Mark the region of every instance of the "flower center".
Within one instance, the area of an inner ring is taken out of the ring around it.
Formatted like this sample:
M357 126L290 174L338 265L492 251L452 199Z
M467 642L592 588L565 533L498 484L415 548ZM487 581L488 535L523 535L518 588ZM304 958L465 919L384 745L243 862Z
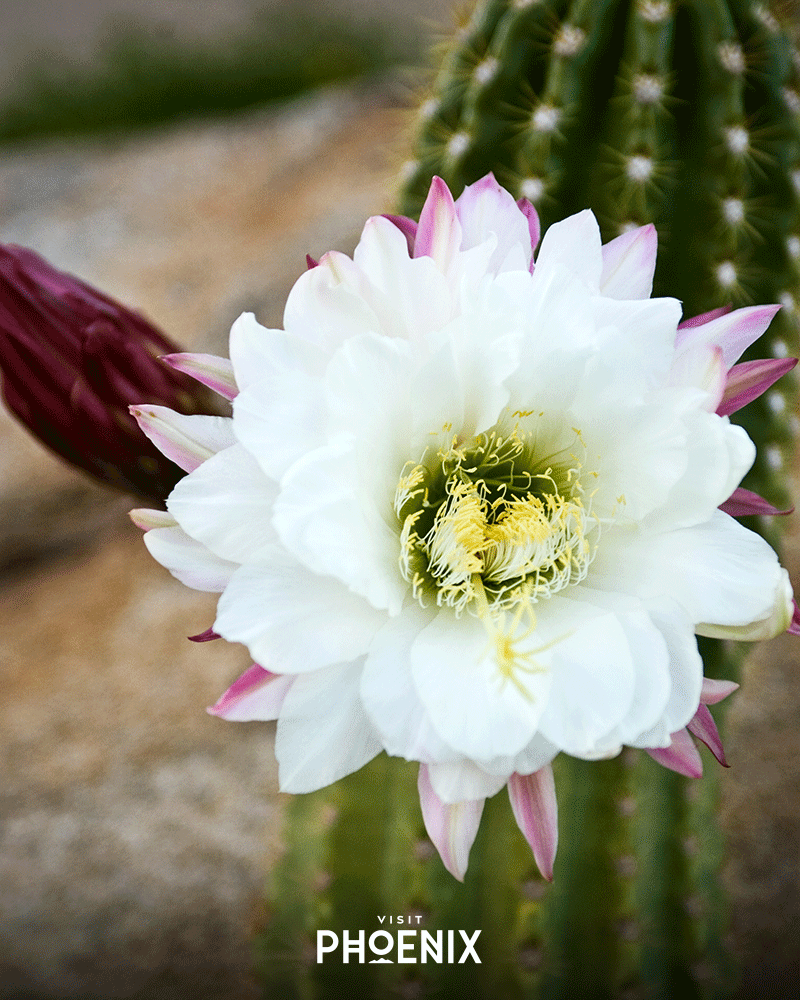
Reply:
M595 523L585 505L578 456L566 449L538 457L533 434L524 432L519 425L506 434L498 426L465 442L450 435L435 452L428 448L418 462L407 462L398 484L394 504L401 528L400 569L422 607L434 603L453 607L458 615L469 606L479 615L531 604L585 578L595 551Z

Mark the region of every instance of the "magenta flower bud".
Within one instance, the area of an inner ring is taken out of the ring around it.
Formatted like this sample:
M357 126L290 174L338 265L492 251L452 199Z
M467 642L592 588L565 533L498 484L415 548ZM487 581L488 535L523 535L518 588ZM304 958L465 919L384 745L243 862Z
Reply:
M9 408L36 437L63 458L107 484L151 500L162 501L184 473L143 435L129 409L130 404L149 403L164 405L186 414L219 412L211 393L195 380L160 361L158 355L175 353L177 347L141 316L91 286L55 268L32 250L14 246L0 246L0 361L3 395Z

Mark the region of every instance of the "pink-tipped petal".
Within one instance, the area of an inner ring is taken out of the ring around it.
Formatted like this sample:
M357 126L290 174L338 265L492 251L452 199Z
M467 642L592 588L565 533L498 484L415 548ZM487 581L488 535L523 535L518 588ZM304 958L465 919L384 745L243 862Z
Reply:
M672 744L666 748L648 748L646 752L660 764L687 777L698 778L702 776L702 761L697 748L687 730L683 729L672 734Z
M193 471L214 454L237 443L233 433L233 421L229 418L198 415L184 415L163 406L151 405L139 405L128 408L142 431L164 455L186 472Z
M685 320L677 327L679 331L695 328L727 314L732 311L732 305L728 305L711 310L707 312ZM678 336L678 344L682 338Z
M722 743L717 727L707 706L701 703L694 717L687 725L688 731L703 742L709 749L721 765L727 768L729 765L726 760Z
M186 637L191 641L199 643L216 640L222 638L219 634L214 631L213 628L210 627L203 632L192 636Z
M456 214L454 201L447 185L440 177L435 176L431 183L430 189L422 210L416 236L414 251L414 257L431 256L442 271L446 270L460 247L461 239L461 227Z
M512 774L508 782L508 792L515 820L531 848L537 865L543 877L549 881L553 881L553 868L558 839L557 803L554 779L551 766L547 765L532 774L526 775Z
M793 600L793 607L794 607L792 619L786 631L791 635L800 636L800 608L798 605L796 600Z
M602 247L603 267L600 285L602 295L621 300L648 299L651 294L656 261L658 237L655 226L651 224L625 233Z
M179 353L161 356L161 360L174 369L183 372L209 388L219 395L228 400L233 400L239 392L234 376L232 363L229 359L207 354L189 353Z
M704 677L703 681L700 699L701 703L707 705L716 704L727 697L739 688L739 684L735 682L727 680L718 680Z
M795 367L798 359L792 358L758 360L735 365L728 373L724 394L716 412L723 417L737 411L761 395L775 382Z
M539 217L534 206L526 198L522 198L517 201L518 207L525 217L528 223L531 243L531 249L532 253L537 249L541 236L541 229ZM531 271L534 265L532 259L531 264Z
M433 789L426 765L420 764L418 786L422 815L428 835L438 852L446 869L459 881L463 881L467 868L470 849L477 833L485 799L470 800L452 804L444 804Z
M410 256L414 256L414 251L417 233L418 225L413 219L407 217L388 214L382 216L391 222L402 232L406 239L408 246Z
M759 305L739 309L693 327L682 327L676 339L676 349L680 351L697 348L701 345L720 346L723 352L723 359L726 369L730 369L745 350L765 332L775 314L780 309L780 305Z
M306 254L306 259L307 269L310 270L318 266L319 266L319 261L316 260L308 254Z
M787 515L793 512L794 508L780 510L754 492L738 487L727 501L720 505L719 509L733 517L745 516L770 515Z
M145 532L156 528L171 527L177 526L177 522L168 511L145 509L130 510L129 516L136 527Z
M282 705L290 686L294 681L294 676L274 674L254 663L222 696L216 704L207 709L209 714L231 721L267 721L277 719Z
M709 396L704 409L714 413L723 397L727 376L727 370L724 365L722 348L716 346L701 345L694 349L687 350L677 355L673 363L670 375L671 384L682 386L694 386L705 390Z

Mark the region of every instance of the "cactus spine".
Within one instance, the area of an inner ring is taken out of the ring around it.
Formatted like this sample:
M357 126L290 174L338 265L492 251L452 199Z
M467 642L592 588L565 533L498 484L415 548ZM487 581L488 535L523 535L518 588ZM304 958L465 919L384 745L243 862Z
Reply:
M727 910L718 877L724 846L714 818L718 779L714 763L696 784L662 769L644 755L630 750L615 760L587 763L562 756L555 763L561 832L553 886L542 881L500 795L488 802L463 886L452 881L424 839L413 766L383 757L333 788L293 800L287 809L286 854L273 873L267 927L259 942L265 995L312 1000L335 996L392 997L490 997L504 999L730 997L736 979L724 946ZM765 4L735 0L482 0L456 36L419 114L412 158L404 167L399 209L417 215L434 174L442 176L454 193L491 170L506 188L534 202L545 226L588 206L596 212L606 241L632 226L655 222L661 246L654 293L681 297L687 317L724 305L780 301L785 306L755 353L779 356L796 351L800 252L800 55ZM315 929L377 931L378 914L419 914L425 929L481 928L481 965L315 963ZM792 383L786 380L744 411L743 420L760 453L747 485L779 504L787 500L780 470L793 433ZM736 656L711 641L700 640L708 676L736 676Z

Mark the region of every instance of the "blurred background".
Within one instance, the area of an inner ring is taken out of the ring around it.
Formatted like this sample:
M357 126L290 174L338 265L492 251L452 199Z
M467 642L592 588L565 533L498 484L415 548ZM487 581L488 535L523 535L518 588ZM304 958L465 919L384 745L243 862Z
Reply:
M270 725L223 723L203 711L249 663L245 650L216 643L198 647L185 640L213 622L215 599L183 588L150 558L125 513L135 503L105 490L54 458L2 410L0 433L0 998L249 998L259 995L250 977L250 934L259 926L264 875L280 846L280 807ZM452 18L450 0L330 0L326 3L73 0L57 7L44 0L0 0L0 241L23 244L141 311L186 349L225 353L230 323L245 309L268 325L280 325L283 303L306 258L333 248L351 251L366 216L391 209L397 168L407 155L404 133L419 78L410 73ZM734 900L730 940L770 995L787 995L769 972L784 975L800 953L800 696L796 646L783 638L761 646L729 716L723 814L731 850L726 875ZM796 519L786 556L800 582Z

